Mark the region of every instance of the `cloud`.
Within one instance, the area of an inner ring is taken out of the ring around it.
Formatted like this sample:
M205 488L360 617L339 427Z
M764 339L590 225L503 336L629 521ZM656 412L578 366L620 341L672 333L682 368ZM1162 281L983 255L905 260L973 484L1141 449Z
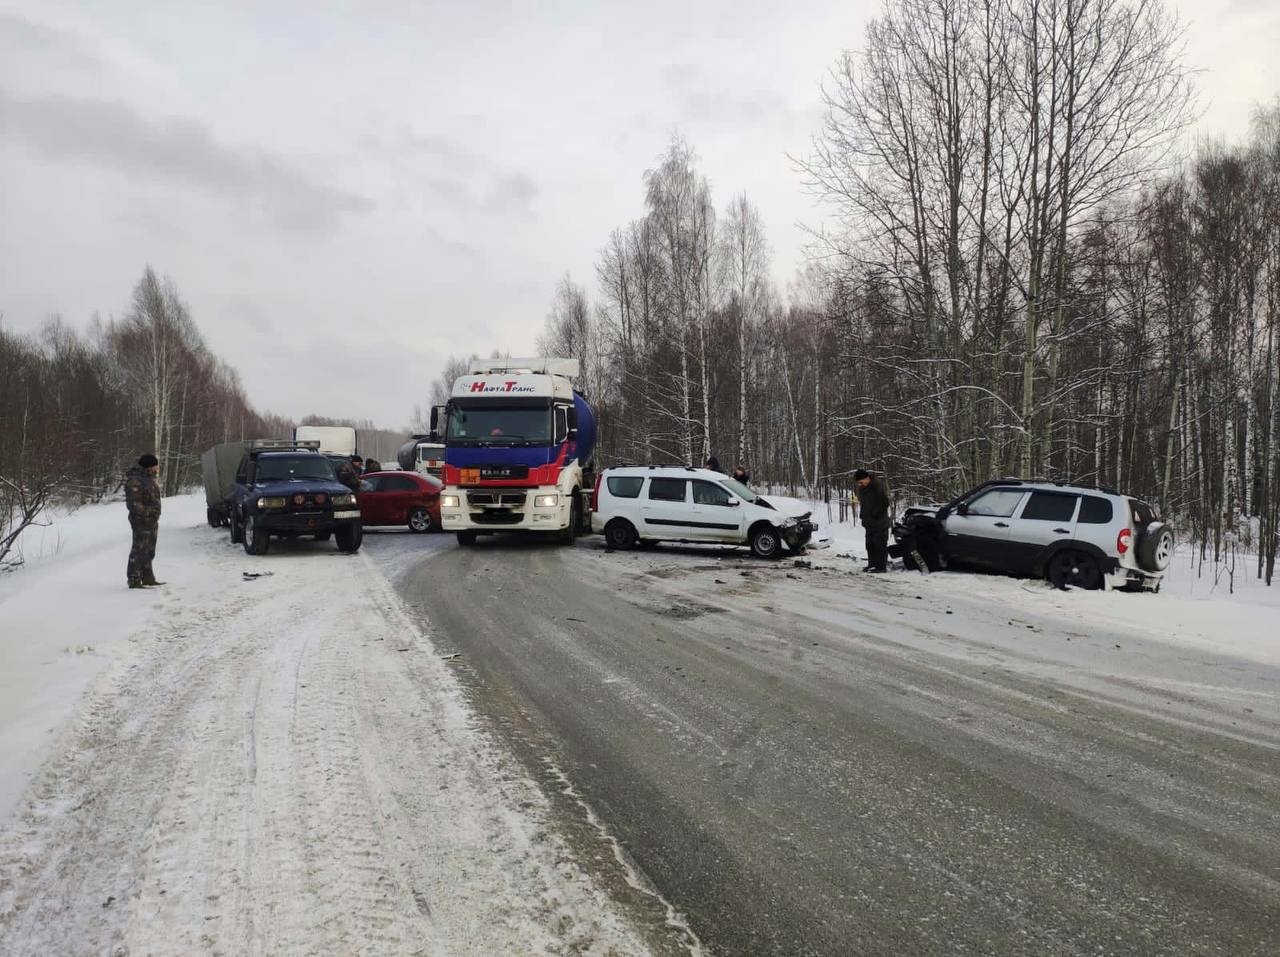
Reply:
M88 68L96 72L103 67L102 58L88 46L85 40L74 32L7 13L0 13L0 57L7 61L25 55L41 55L61 58L64 64Z
M364 197L313 181L304 174L259 149L235 149L218 142L207 127L190 119L171 118L154 121L144 118L123 102L52 95L32 98L13 97L0 90L0 137L23 139L48 159L95 165L119 171L132 178L156 176L169 181L189 184L239 205L248 205L268 211L283 228L306 230L331 230L342 216L370 211L372 203Z
M539 188L535 181L526 174L517 172L503 175L497 178L484 203L486 209L495 212L516 212L531 214L531 203L538 193Z

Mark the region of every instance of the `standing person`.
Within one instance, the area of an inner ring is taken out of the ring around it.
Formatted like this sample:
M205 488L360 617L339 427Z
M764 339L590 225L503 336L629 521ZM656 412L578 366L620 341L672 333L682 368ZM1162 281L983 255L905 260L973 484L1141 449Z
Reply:
M891 503L884 477L859 468L854 474L861 520L864 527L868 561L865 572L882 573L887 571L888 549L888 537L891 524Z
M381 463L374 459L371 458L366 460L364 472L367 473L382 471L382 467Z
M731 476L741 484L749 486L751 478L749 471L745 469L744 465L739 464L735 468Z
M127 564L127 579L129 588L155 587L165 583L156 580L152 567L158 535L158 524L161 512L161 494L156 478L160 466L155 455L148 453L141 456L136 464L126 472L125 495L132 533L132 545Z
M360 455L356 454L351 456L351 465L355 475L358 477L365 471L363 458Z
M717 458L714 456L710 456L707 460L705 466L707 469L718 472L723 472Z
M353 456L350 460L341 463L335 468L338 481L347 487L353 492L358 492L360 488L360 470L356 463L358 457Z

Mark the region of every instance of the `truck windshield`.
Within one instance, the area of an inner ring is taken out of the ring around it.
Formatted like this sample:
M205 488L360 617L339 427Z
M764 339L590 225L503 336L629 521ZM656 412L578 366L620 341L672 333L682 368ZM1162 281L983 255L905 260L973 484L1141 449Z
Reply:
M447 443L453 445L502 446L519 445L548 445L551 440L551 416L549 403L536 405L480 404L471 405L454 404L449 407L447 437Z
M335 480L334 469L329 460L320 454L294 457L280 457L260 458L257 463L256 482L296 480Z

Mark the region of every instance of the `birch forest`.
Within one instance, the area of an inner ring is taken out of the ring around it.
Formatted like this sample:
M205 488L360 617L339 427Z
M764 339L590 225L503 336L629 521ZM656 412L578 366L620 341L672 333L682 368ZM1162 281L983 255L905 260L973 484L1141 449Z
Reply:
M786 290L777 289L759 212L745 194L717 202L692 147L678 138L638 183L643 215L604 236L593 283L560 281L540 345L548 353L579 357L584 387L601 412L601 462L743 463L761 481L843 500L858 466L885 471L899 501L943 500L989 478L1016 475L1112 487L1153 501L1210 558L1235 549L1258 554L1257 574L1271 580L1280 522L1276 331L1280 312L1280 104L1260 105L1244 143L1193 143L1189 131L1199 111L1176 17L1156 0L896 0L868 27L866 48L834 63L824 85L825 123L808 151L794 160L827 222Z
M161 463L160 480L164 494L173 495L197 482L200 452L217 443L239 438L289 434L289 422L253 411L235 371L209 351L176 287L148 268L135 286L128 310L120 319L95 320L83 334L55 318L36 336L18 336L0 326L0 568L21 561L12 547L25 526L46 520L48 506L95 501L120 490L125 469L144 452L154 451Z

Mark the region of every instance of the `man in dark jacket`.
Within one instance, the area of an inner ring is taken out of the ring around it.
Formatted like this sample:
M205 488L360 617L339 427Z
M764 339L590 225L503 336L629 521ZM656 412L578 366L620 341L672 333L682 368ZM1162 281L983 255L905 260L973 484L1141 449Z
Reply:
M156 547L161 509L161 493L156 479L159 469L157 457L149 453L141 456L136 464L127 471L125 483L125 496L132 533L132 546L128 560L127 577L129 588L154 587L165 583L156 580L152 567Z
M865 571L878 573L887 571L888 549L888 538L891 525L891 503L886 483L882 477L859 468L854 474L861 520L864 527L868 561Z

